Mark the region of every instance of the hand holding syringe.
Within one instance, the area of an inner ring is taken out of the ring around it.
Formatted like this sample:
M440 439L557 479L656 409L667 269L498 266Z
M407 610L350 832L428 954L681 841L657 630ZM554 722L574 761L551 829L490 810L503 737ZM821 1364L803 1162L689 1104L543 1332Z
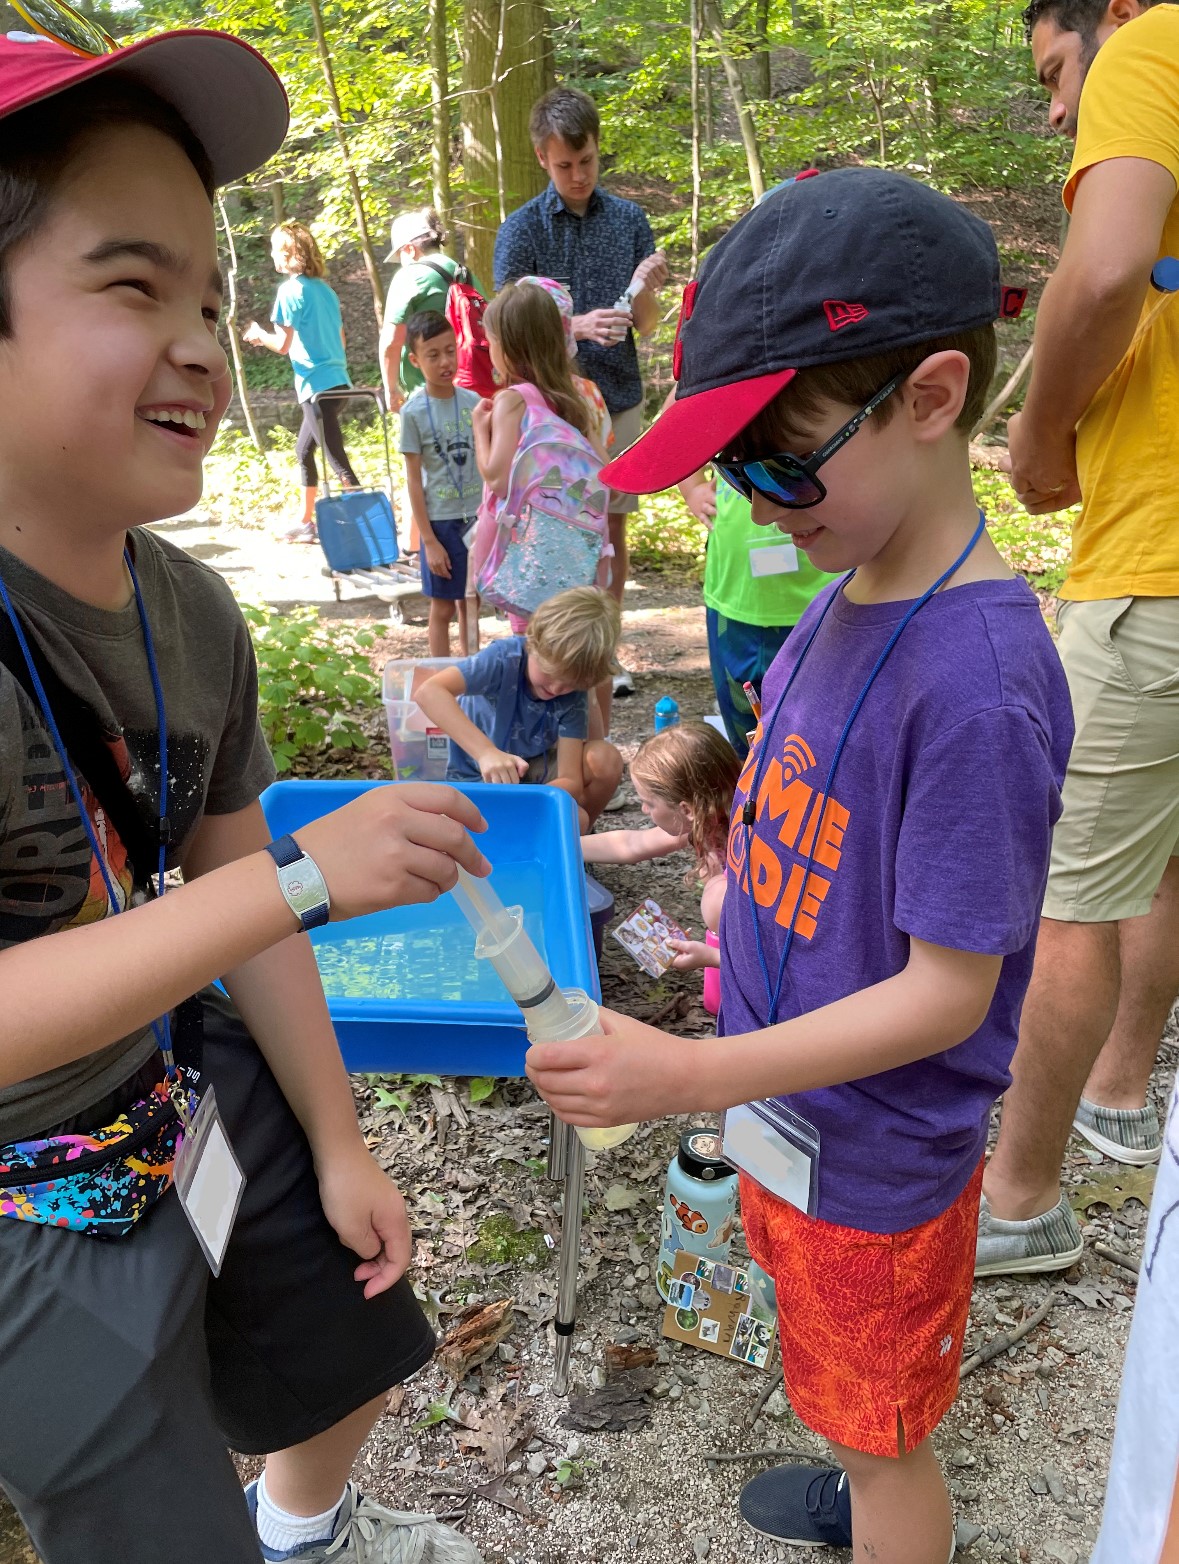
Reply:
M476 879L461 868L451 893L476 934L475 956L490 961L523 1013L530 1042L569 1041L600 1031L597 1004L580 989L559 990L546 965L523 926L523 909L505 907L487 879ZM603 1150L622 1144L637 1128L637 1123L603 1129L574 1127L587 1149Z

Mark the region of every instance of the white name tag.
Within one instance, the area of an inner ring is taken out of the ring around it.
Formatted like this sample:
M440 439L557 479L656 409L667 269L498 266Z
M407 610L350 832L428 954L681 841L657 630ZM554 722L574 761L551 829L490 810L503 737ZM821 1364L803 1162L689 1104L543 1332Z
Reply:
M214 1091L210 1085L185 1133L175 1162L174 1179L181 1205L214 1275L219 1275L244 1189L245 1178L233 1151L216 1105Z
M775 545L753 546L750 551L750 566L752 577L759 578L784 573L796 572L799 568L798 552L795 546L789 542Z
M819 1146L819 1133L813 1125L772 1100L763 1100L727 1109L722 1121L722 1154L726 1160L746 1173L770 1193L812 1217L816 1211Z

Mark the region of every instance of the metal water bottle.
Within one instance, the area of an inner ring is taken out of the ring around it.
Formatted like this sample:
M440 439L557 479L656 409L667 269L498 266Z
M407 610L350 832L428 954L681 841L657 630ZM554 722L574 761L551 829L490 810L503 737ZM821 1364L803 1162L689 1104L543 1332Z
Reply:
M654 718L654 731L657 733L678 724L680 720L678 704L674 699L668 696L664 696L656 703Z
M683 1133L678 1152L669 1165L664 1193L660 1251L656 1278L658 1290L665 1301L669 1301L668 1287L675 1278L675 1257L680 1250L723 1264L727 1262L737 1221L738 1181L735 1169L721 1157L721 1138L715 1130L700 1128Z

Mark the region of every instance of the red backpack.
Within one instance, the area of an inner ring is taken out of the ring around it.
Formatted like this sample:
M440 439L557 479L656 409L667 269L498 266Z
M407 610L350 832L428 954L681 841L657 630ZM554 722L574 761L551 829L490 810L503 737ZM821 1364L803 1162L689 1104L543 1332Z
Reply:
M453 275L430 260L423 258L423 262L448 284L444 313L456 336L458 365L454 383L485 397L493 397L498 389L483 321L487 303L475 287L469 269L459 264Z

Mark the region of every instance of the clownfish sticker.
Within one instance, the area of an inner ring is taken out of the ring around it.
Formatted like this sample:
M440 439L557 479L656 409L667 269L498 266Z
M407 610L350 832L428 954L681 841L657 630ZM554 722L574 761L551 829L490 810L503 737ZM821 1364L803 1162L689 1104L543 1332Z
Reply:
M692 1209L684 1202L679 1200L674 1196L668 1195L669 1202L678 1220L686 1231L697 1234L705 1234L708 1230L708 1223L706 1218L698 1211Z

